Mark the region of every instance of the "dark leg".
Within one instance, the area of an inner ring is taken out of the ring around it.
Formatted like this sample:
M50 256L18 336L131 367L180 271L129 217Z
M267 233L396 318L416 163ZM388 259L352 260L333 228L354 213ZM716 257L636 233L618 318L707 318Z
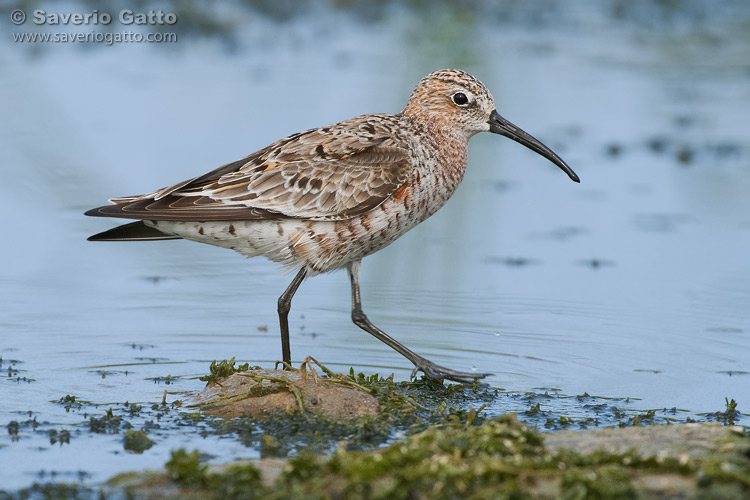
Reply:
M447 379L458 382L470 383L490 375L489 373L475 373L459 372L439 366L415 353L372 324L362 310L359 283L360 260L349 264L348 269L352 290L352 319L355 324L392 348L412 362L416 366L411 376L412 380L420 370L429 378L437 380Z
M278 311L280 324L282 351L282 356L284 363L290 364L291 360L289 334L288 316L291 306L291 300L295 293L307 274L306 268L303 267L298 273L283 294L278 298Z

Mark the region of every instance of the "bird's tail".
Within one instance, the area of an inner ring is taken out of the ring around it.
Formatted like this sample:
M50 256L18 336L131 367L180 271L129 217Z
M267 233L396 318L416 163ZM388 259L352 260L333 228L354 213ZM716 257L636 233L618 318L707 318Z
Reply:
M154 228L148 226L141 221L135 222L119 226L97 234L90 236L87 241L148 241L180 239L180 237L166 234Z

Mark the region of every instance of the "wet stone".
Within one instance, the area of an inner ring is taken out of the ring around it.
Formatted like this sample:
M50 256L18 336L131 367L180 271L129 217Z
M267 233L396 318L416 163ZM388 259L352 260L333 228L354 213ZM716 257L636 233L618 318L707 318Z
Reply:
M461 498L608 499L746 499L750 490L747 480L750 471L749 444L744 428L705 423L558 432L544 435L518 421L514 414L508 414L474 427L458 423L431 428L371 452L349 452L340 447L330 456L303 455L286 460L258 460L209 465L202 462L198 451L174 450L165 470L119 475L108 482L109 491L130 498L157 499L296 498L407 498L436 500ZM351 492L378 492L374 494L355 495Z
M713 423L687 423L674 425L636 426L619 429L610 428L589 430L585 432L570 430L559 431L545 435L545 446L552 451L567 449L583 454L601 451L613 454L623 454L633 449L641 457L659 457L666 458L697 457L702 458L727 451L727 443L736 436L744 436L744 429L739 426L724 426Z
M294 371L257 369L235 373L226 378L210 382L200 393L188 393L184 402L187 406L197 408L204 413L213 417L228 418L247 416L258 418L298 411L307 411L321 413L329 418L346 420L368 415L375 415L380 411L377 399L364 390L360 388L337 379L321 376L312 371Z

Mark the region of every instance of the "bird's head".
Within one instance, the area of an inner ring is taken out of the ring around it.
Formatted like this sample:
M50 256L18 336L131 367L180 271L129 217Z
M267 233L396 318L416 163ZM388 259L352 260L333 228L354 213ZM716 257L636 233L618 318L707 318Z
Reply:
M447 69L434 72L423 78L415 88L403 113L408 116L460 132L468 139L477 133L487 131L505 136L523 145L546 158L563 170L573 181L579 182L578 176L559 156L538 140L501 116L497 111L493 97L485 85L473 76L461 70Z

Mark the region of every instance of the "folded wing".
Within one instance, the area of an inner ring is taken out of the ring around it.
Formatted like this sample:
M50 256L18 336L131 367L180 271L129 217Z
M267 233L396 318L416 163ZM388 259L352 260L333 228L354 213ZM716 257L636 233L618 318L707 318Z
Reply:
M367 115L334 126L311 130L285 138L243 159L223 166L206 174L148 194L109 200L115 204L88 210L87 215L149 220L216 221L277 219L282 218L307 218L317 220L334 220L347 219L377 207L408 181L411 171L411 161L406 148L400 146L390 133L389 122Z

